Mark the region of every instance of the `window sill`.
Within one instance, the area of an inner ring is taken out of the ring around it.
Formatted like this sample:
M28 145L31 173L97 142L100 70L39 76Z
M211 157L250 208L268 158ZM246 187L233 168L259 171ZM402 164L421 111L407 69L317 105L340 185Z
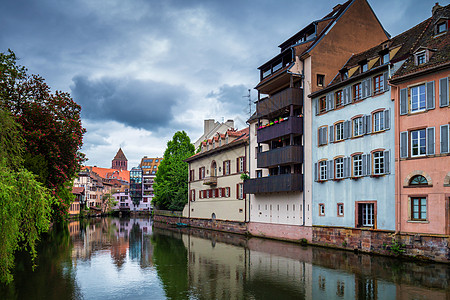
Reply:
M354 176L350 178L353 180L358 180L362 178L364 176Z
M403 188L426 188L433 187L433 185L413 185L409 186L403 186Z
M388 174L373 174L369 176L371 177L378 178L378 177L382 177Z
M408 220L407 223L416 223L427 224L430 222L427 220Z

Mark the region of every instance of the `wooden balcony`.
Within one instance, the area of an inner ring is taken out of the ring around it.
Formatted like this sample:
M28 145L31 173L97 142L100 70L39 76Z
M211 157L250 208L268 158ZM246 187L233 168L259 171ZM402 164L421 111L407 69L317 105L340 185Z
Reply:
M273 176L264 177L260 178L249 179L244 182L244 193L249 194L271 193L278 192L286 192L303 191L303 174L293 174L285 174Z
M303 89L297 88L288 88L284 90L261 100L257 103L256 107L257 113L259 117L263 117L272 114L281 110L282 109L287 107L291 105L299 106L303 106Z
M215 176L209 176L211 177L207 177L203 179L203 185L208 185L213 186L217 185L217 177Z
M303 134L303 117L290 117L286 120L281 122L264 128L258 129L257 134L257 143L264 143L269 141L286 135L293 134Z
M257 154L257 168L267 168L273 166L281 165L286 164L292 164L303 163L303 146L297 145L292 145L284 147L275 149L263 152Z

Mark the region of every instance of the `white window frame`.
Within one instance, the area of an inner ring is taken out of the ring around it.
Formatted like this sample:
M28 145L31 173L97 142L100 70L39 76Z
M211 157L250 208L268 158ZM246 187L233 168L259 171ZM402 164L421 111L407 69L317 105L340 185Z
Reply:
M410 112L413 113L424 111L426 110L426 84L422 84L410 88ZM423 99L420 98L423 96ZM423 107L420 105L423 104Z
M239 183L238 187L239 189L238 193L239 197L239 199L244 199L243 184L244 183Z
M344 122L339 122L334 125L335 135L335 137L334 142L344 140Z
M344 177L344 159L341 157L335 159L335 178L338 179L343 179Z
M385 164L384 151L375 151L377 152L373 152L373 174L376 175L381 175L385 174Z
M426 135L426 130L425 128L423 129L415 130L410 132L411 138L411 150L410 148L411 157L414 157L425 156L427 152L426 146L427 142ZM420 153L420 149L424 149L424 153ZM415 149L416 151L417 149L418 154L414 154ZM416 138L415 135L417 133L419 134ZM417 146L415 145L415 141L417 141ZM423 132L423 137L422 135Z
M354 119L353 120L353 137L356 137L364 135L363 118L364 117L358 117Z
M361 154L357 154L352 157L353 164L352 162L353 172L353 177L359 177L363 176L363 174L362 169L363 171L362 164L363 164L362 160L362 156Z
M327 180L327 161L325 160L319 162L319 177L321 181L323 181Z
M344 204L342 203L338 203L337 206L337 215L340 216L344 216Z
M319 204L319 216L325 216L325 204Z
M378 132L384 130L384 121L385 123L384 116L385 115L384 111L378 111L380 112L375 112L373 115L373 128L374 128L373 132Z
M362 203L362 212L361 210L362 218L362 226L373 227L374 225L375 211L375 207L374 203Z

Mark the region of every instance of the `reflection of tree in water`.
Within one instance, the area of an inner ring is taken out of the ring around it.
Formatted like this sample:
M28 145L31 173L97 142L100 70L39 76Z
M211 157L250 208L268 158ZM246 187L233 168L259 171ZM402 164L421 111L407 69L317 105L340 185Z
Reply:
M36 260L37 266L33 272L30 257L28 253L19 253L16 257L16 267L14 271L14 275L15 281L7 287L0 285L0 294L2 299L78 299L82 297L79 288L76 284L75 273L73 268L71 255L73 246L67 226L55 226L49 233L43 236L37 248L38 255Z
M182 240L174 237L153 232L152 238L153 250L153 262L163 286L167 299L189 299L188 290L189 289L187 274L187 250Z

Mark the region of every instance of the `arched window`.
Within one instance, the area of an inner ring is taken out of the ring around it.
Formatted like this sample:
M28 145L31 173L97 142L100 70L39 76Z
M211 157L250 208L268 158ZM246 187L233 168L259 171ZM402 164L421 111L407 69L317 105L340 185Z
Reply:
M215 161L213 161L211 165L211 176L217 176L217 165Z
M412 177L409 184L410 186L427 185L428 185L428 181L427 180L424 176L420 175L416 175Z

